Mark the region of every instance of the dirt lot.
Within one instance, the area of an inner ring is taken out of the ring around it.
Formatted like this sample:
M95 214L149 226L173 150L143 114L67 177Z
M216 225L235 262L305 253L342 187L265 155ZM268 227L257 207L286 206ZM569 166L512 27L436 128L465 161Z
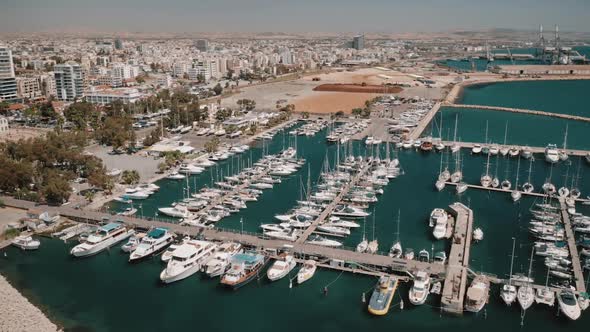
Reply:
M393 86L367 85L357 84L323 84L314 88L313 91L345 92L358 93L398 93L402 91L402 88Z
M0 142L9 141L17 141L23 139L34 138L43 135L49 131L49 129L36 128L22 127L10 127L8 131L0 134Z

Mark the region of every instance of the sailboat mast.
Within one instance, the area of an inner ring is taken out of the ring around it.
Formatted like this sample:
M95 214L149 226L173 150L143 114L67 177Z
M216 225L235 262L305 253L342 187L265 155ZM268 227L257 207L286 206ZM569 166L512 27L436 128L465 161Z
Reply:
M457 112L455 119L455 124L453 140L455 143L457 140L457 134L458 118L458 114Z
M515 187L518 191L519 176L520 162L520 157L519 157L517 162L517 166L516 179Z
M513 242L511 258L510 272L509 279L509 284L511 284L513 271L514 256L515 248L515 239L514 237L512 238Z

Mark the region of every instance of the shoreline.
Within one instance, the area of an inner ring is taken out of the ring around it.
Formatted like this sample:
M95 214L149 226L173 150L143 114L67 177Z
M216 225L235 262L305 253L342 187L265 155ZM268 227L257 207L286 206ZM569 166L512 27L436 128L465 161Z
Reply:
M32 302L20 291L15 287L2 275L0 275L0 312L4 313L0 316L0 330L5 331L36 331L40 332L51 331L63 331L60 323L50 319L49 315L43 311L40 307Z

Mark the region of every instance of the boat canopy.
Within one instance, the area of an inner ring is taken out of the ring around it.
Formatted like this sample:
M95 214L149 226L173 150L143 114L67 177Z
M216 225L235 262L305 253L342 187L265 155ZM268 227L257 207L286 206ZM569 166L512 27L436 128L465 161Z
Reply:
M241 254L237 254L233 257L234 261L239 262L237 261L242 262L246 264L253 264L260 260L263 256L255 253L243 253Z
M148 237L156 239L163 237L166 234L167 230L163 228L155 228L148 233Z
M122 225L119 223L113 222L101 227L102 230L106 232L109 232L116 229L120 227Z

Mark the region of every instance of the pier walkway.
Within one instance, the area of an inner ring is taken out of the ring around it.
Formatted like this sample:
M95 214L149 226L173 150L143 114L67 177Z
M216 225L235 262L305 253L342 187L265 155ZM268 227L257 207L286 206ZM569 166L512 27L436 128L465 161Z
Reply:
M412 131L408 137L409 140L414 140L418 139L437 113L441 106L441 102L437 102L433 107L420 121L418 124Z
M455 203L449 206L455 221L455 228L452 240L450 254L449 254L447 271L443 286L441 297L441 308L446 312L460 315L463 311L463 302L467 286L468 278L468 270L469 258L472 234L473 216L473 212L466 206L461 203Z
M472 149L476 145L485 146L483 145L490 146L497 146L499 149L506 148L516 147L520 149L524 147L515 144L511 145L477 143L475 142L460 142L446 141L442 141L443 144L448 147L456 144L457 145L462 148L468 149ZM564 151L570 156L585 156L590 153L590 151L585 150L563 149L559 148L560 151ZM539 153L545 153L545 147L535 147L525 146L533 153L541 154Z
M185 235L196 236L211 240L240 242L244 245L258 248L262 250L267 249L282 249L289 250L300 257L313 257L319 260L321 258L344 262L345 266L326 264L335 269L342 267L348 267L360 273L362 269L370 271L373 276L376 270L384 273L395 272L404 274L410 271L422 270L432 275L443 276L446 270L446 265L421 262L416 260L394 259L384 254L375 254L361 253L341 248L333 248L303 243L295 243L288 241L267 239L263 238L263 234L243 233L238 230L223 230L216 228L196 227L185 226L178 224L141 219L135 217L115 216L99 212L79 210L68 207L57 207L42 205L37 206L34 202L19 200L9 197L2 197L5 205L32 211L48 211L79 222L92 223L104 222L108 220L122 222L131 227L146 229L157 227L166 228L179 235Z
M296 241L296 243L303 243L313 233L314 233L318 225L322 224L330 215L336 207L342 200L344 197L356 184L369 169L371 165L365 165L358 173L354 175L350 181L336 197L322 212L304 232Z
M583 272L580 261L578 250L576 245L576 241L574 233L572 229L566 204L564 198L559 198L559 202L561 207L561 213L563 221L567 243L572 263L572 267L574 274L574 279L576 290L580 292L586 292L585 283Z
M497 106L483 105L461 104L454 104L450 103L448 104L444 104L445 107L477 109L508 112L526 114L534 115L545 116L564 119L577 121L590 122L590 118L580 116L548 112L536 110L515 108Z

